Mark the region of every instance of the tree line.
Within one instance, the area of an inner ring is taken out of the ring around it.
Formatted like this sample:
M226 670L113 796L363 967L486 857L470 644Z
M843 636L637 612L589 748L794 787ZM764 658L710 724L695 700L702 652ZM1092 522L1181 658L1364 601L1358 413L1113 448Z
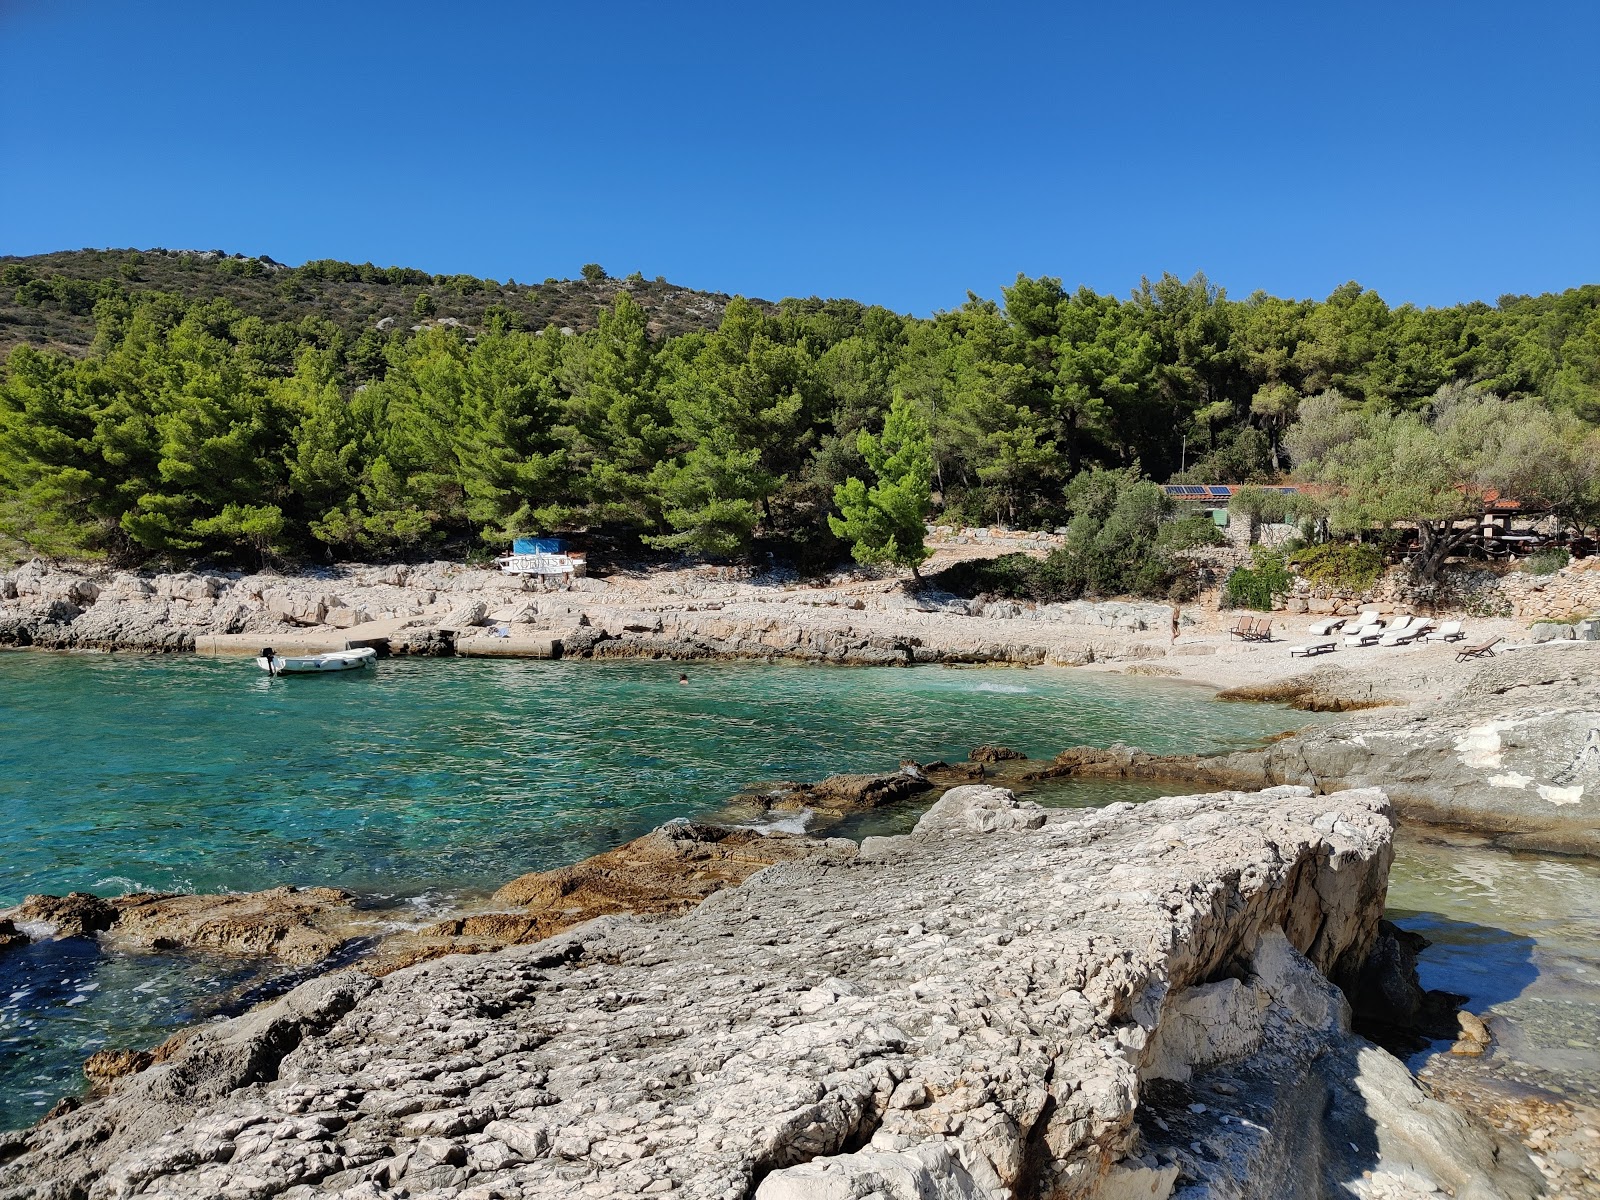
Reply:
M353 337L324 319L272 322L170 293L97 294L94 345L86 356L19 346L0 369L0 529L45 553L138 561L158 556L371 558L424 553L446 543L497 546L518 535L605 529L665 550L729 558L768 551L789 559L826 562L853 546L865 560L918 561L921 517L931 507L959 523L1068 524L1088 494L1069 485L1092 468L1199 482L1264 482L1300 463L1331 480L1363 478L1305 430L1308 422L1358 419L1371 454L1390 453L1419 425L1431 428L1441 389L1551 417L1557 437L1583 438L1600 416L1600 286L1443 309L1395 308L1353 283L1318 301L1228 297L1204 278L1146 281L1126 299L1021 276L995 301L980 298L926 320L848 301L789 300L772 307L733 299L716 330L653 337L645 311L624 288L588 331L523 330L490 307L479 327L433 322ZM1449 421L1476 430L1485 418L1457 404Z

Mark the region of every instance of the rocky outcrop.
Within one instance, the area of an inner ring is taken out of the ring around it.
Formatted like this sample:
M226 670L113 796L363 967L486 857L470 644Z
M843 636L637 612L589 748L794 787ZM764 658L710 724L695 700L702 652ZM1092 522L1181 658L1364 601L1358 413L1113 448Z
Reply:
M798 860L827 847L825 842L780 832L765 834L749 829L729 829L679 819L615 849L555 870L524 875L499 888L488 902L494 910L469 913L447 919L420 930L388 937L363 968L376 976L444 955L483 953L536 942L596 917L621 913L682 914L723 888L737 885L769 865Z
M733 803L764 812L804 810L835 818L841 815L881 807L933 789L936 784L918 763L906 760L896 772L880 774L840 774L827 777L816 783L783 782L746 791L735 797Z
M211 640L233 634L290 639L301 635L339 646L348 634L387 640L392 653L453 654L458 635L467 644L486 621L510 627L495 653L514 653L519 638L532 645L558 640L567 657L760 660L883 666L996 663L1077 665L1105 659L1162 656L1167 649L1139 640L1141 634L1168 627L1170 607L1114 601L1052 605L971 601L930 590L908 591L897 581L837 580L842 586L805 586L773 573L758 582L747 569L682 569L645 582L627 573L610 580L578 578L556 584L448 563L310 568L295 573L137 574L35 561L0 576L0 644L49 648L224 652L241 648Z
M286 886L255 893L210 895L130 894L108 900L77 891L63 897L32 895L19 905L0 914L0 919L42 929L56 938L104 935L111 943L142 950L192 950L261 956L300 966L323 962L350 938L349 919L355 904L354 894L331 888L298 889Z
M113 903L87 892L71 892L66 896L30 895L19 905L0 914L7 921L41 928L50 936L59 938L91 936L110 928L117 918L117 909Z
M133 947L158 950L179 949L266 956L294 965L311 965L329 958L349 937L348 919L355 905L355 894L338 889L319 887L300 889L286 886L260 892L222 895L132 894L115 899L116 919L107 936L114 942Z
M605 917L548 940L489 956L441 958L374 979L355 971L323 977L244 1017L196 1030L163 1061L111 1083L109 1092L0 1146L0 1196L211 1196L482 1197L673 1195L791 1200L857 1197L1237 1197L1414 1195L1432 1186L1468 1198L1533 1196L1527 1160L1472 1119L1425 1097L1399 1063L1351 1036L1337 981L1354 976L1376 936L1391 851L1389 807L1380 793L1215 795L1047 814L994 788L949 791L914 834L773 865L679 917Z
M1280 703L1302 711L1338 713L1388 706L1402 702L1385 691L1381 682L1358 678L1345 669L1330 665L1299 676L1264 684L1239 686L1218 692L1217 700Z
M1453 696L1388 715L1370 716L1313 728L1260 749L1213 757L1151 755L1129 747L1069 749L1033 777L1067 776L1137 778L1182 784L1250 788L1292 783L1324 790L1382 785L1405 818L1488 833L1501 846L1600 855L1600 701L1593 682L1600 674L1600 650L1577 649L1525 652L1480 666Z

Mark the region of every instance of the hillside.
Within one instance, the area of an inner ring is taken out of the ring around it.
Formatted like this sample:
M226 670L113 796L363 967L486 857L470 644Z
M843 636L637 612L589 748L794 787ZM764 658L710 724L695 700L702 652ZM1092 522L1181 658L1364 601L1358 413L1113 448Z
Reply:
M595 327L597 311L613 304L619 292L627 290L648 315L650 335L659 338L718 327L730 296L678 287L658 278L546 280L538 284L505 283L463 275L433 275L412 269L316 260L295 269L265 257L253 258L216 251L84 249L24 257L0 256L0 358L20 343L80 354L94 341L93 307L107 294L175 293L189 303L226 299L242 313L271 322L296 322L309 317L333 322L353 340L387 320L405 328L419 322L418 301L425 294L432 318L479 327L496 314L512 329L540 330L551 324L581 332Z

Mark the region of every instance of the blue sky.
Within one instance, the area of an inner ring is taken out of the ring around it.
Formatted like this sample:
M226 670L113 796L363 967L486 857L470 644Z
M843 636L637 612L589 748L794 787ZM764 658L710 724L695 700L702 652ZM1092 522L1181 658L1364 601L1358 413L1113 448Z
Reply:
M1588 0L1176 4L718 3L307 3L0 0L0 254L95 246L219 248L291 261L328 257L527 281L575 275L583 262L751 296L842 295L921 314L961 304L968 289L993 296L1020 271L1126 295L1143 274L1204 272L1236 297L1256 289L1318 298L1353 277L1397 303L1444 304L1600 282L1600 98L1592 55L1600 40L1600 5Z

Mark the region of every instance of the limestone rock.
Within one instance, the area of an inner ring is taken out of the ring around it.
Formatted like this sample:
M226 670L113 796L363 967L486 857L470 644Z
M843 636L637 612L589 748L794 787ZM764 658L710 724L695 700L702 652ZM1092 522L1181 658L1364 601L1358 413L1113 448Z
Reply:
M1019 800L1009 789L980 785L964 785L948 790L918 821L913 831L916 836L931 836L950 833L983 833L1024 831L1043 827L1047 812L1036 803Z
M254 893L215 895L131 894L113 900L117 916L108 936L115 942L150 949L186 949L269 956L290 964L304 965L322 962L349 938L343 927L354 907L354 894L338 889L316 887L301 889L286 886Z
M446 629L464 630L478 626L484 622L487 610L486 604L481 600L474 600L456 608L441 622L441 626Z
M116 919L117 911L114 905L90 893L72 892L64 897L45 895L30 895L19 905L2 914L8 921L50 926L52 936L59 938L88 936L109 929Z
M14 1138L0 1172L0 1195L311 1196L591 1196L950 1197L1161 1195L1183 1173L1191 1196L1372 1195L1365 1172L1395 1171L1462 1196L1531 1197L1518 1151L1416 1089L1402 1065L1344 1033L1334 980L1352 977L1376 935L1390 855L1391 811L1380 793L1278 789L1050 813L1040 828L910 835L883 859L828 852L769 866L680 916L605 916L533 945L425 962L375 980L353 971L321 978L244 1017L199 1029L162 1061L110 1084L109 1093ZM1185 1084L1149 1073L1158 1047L1203 1046ZM1260 1044L1223 1042L1212 1015L1259 1008ZM1200 1020L1204 1037L1166 1040L1162 1027L1174 1012ZM1185 997L1224 978L1239 984L1201 1004ZM1211 1112L1213 1082L1235 1093Z
M340 605L338 601L326 595L314 593L297 588L277 588L265 591L262 596L262 602L266 611L276 618L290 624L306 626L321 625L329 609Z

